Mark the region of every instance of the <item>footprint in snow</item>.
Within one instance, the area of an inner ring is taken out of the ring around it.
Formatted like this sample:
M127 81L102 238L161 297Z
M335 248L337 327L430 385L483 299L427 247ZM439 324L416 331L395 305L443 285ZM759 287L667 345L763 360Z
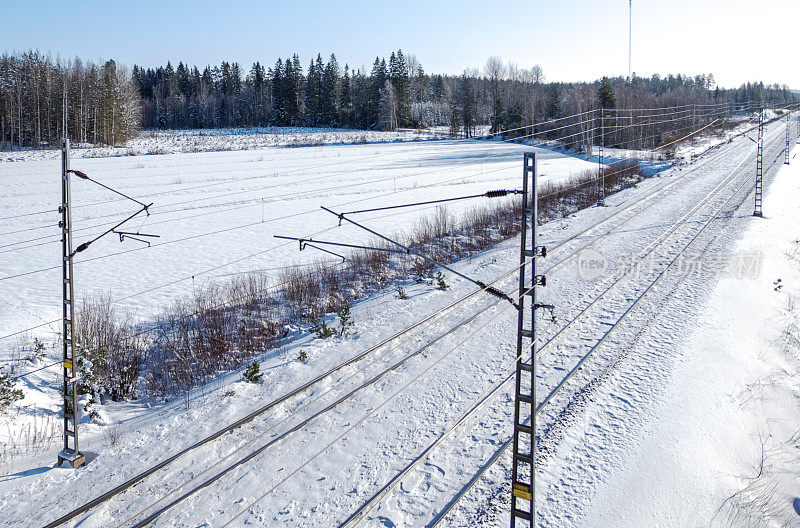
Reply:
M428 462L425 464L434 468L440 472L443 477L446 473L445 470L441 467L437 465L430 462Z

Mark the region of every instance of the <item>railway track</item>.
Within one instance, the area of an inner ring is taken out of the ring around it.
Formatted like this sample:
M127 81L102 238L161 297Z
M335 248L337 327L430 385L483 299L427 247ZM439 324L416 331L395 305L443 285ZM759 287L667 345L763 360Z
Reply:
M629 292L625 297L634 299L633 303L622 309L619 318L614 321L599 321L606 330L580 358L574 366L536 407L537 416L559 394L573 376L639 303L665 275L675 262L697 239L718 216L721 211L747 186L747 178L721 206L715 208L712 200L721 190L737 180L739 170L751 156L747 155L735 171L712 190L678 222L668 229L637 257L638 261L653 253L659 246L668 245L669 237L681 228L689 218L699 212L705 205L711 205L714 212L684 247L675 254L667 267L659 272L647 285L641 293L633 295ZM512 364L502 375L500 381L492 385L491 392L482 396L467 412L462 415L436 440L341 524L340 527L353 527L366 518L370 511L392 492L408 474L429 458L434 451L459 427L467 423L470 416L475 414L488 403L489 398L500 393L500 389L513 380ZM627 270L615 278L597 297L588 296L590 300L581 300L569 309L578 308L578 313L548 338L536 353L542 353L557 341L560 337L612 291L629 274ZM446 508L438 513L427 526L437 526L458 502L480 479L489 468L493 466L510 445L510 440L491 457L449 503ZM553 266L544 273L550 273L559 266ZM780 143L780 136L776 136L773 144ZM580 337L585 341L590 340L585 336ZM593 326L598 326L596 319ZM582 302L587 303L580 308Z
M357 364L398 339L410 336L412 332L432 323L443 314L461 305L478 294L480 290L461 297L440 311L433 314L322 374L305 384L258 409L252 413L179 452L47 525L48 528L60 525L106 502L172 463L182 456L214 441L229 432L241 427L279 405L310 389L346 367ZM500 301L496 301L438 336L423 347L386 369L367 383L358 387L317 413L257 450L235 464L219 473L178 500L174 500L166 507L138 522L135 526L143 526L183 499L216 481L232 469L250 460L281 439L300 430L309 422L347 400L360 390L368 386L441 340L474 322L480 314L497 306ZM622 218L621 222L612 227L558 262L553 268L565 265L577 252L593 245L599 240L623 226L656 204L661 193L675 193L689 183L685 173L682 178L667 181L639 200L605 216L588 228L567 238L551 248L551 255L590 232L615 219ZM729 148L725 148L720 152L690 170L695 171L726 155ZM491 283L496 284L514 274L516 267ZM635 213L629 218L623 218L629 212ZM645 203L644 209L634 210Z
M426 528L432 528L441 524L460 502L481 480L488 471L496 465L503 455L509 453L511 443L510 439L501 445L467 482L447 503L445 507L441 510L426 524ZM608 367L602 371L599 377L591 381L598 382L609 375L618 362L622 360L629 351L625 350L620 357L614 359ZM719 209L720 213L742 190L747 188L749 182L745 181L725 203ZM662 272L644 293L649 292L655 283L661 280L664 275ZM704 226L699 235L712 222L719 219L714 215ZM588 383L584 389L591 391L597 383ZM675 292L675 287L667 293L666 297L671 298ZM544 406L544 401L536 409L537 416ZM569 373L570 378L578 370L578 364L575 369ZM551 399L556 395L552 390L547 398ZM584 398L588 397L586 391L579 394ZM742 201L747 200L752 193L745 195ZM773 159L770 165L774 165L777 160ZM664 273L670 269L666 268ZM636 300L637 305L640 299Z
M279 483L268 491L254 502L249 505L251 507L266 496L266 494L272 491L289 478L302 469L312 461L322 454L322 453L327 447L331 447L335 442L343 437L345 433L325 447L322 451L317 452L311 459L307 461ZM228 526L231 522L239 517L246 510L242 510L232 519L227 522L224 526ZM389 400L385 400L379 407L379 408L386 404ZM399 393L394 393L389 399L394 398ZM359 425L366 417L360 420L356 425ZM353 429L353 427L348 428L348 432ZM368 416L373 414L371 411Z

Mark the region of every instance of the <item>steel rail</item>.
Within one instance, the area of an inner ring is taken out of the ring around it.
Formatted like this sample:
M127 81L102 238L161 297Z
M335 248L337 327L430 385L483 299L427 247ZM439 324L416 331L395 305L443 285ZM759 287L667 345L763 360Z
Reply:
M346 528L354 526L378 504L410 471L427 458L436 447L459 425L466 422L467 416L477 411L486 401L489 396L483 397L428 447L341 524L339 528ZM673 259L668 266L633 304L622 315L619 319L586 354L550 394L535 410L537 414L566 383L579 368L626 316L641 299L666 272L677 259L719 214L722 209L736 196L747 182L746 180L742 185L715 213L703 227ZM716 195L719 190L727 185L737 177L736 171L751 157L752 153L748 153L738 167L726 178L711 190L704 198L663 234L656 239L655 243L651 243L652 247L638 258L639 262L664 243L676 230L684 224L685 219L698 211ZM456 496L444 511L440 512L428 526L435 526L449 512L452 507L499 457L511 443L507 441ZM628 275L629 270L627 270L586 307L541 346L538 352L540 353L557 339L564 331L585 314L587 310L605 296ZM618 227L623 226L659 202L654 202ZM568 261L569 257L548 269L545 273L550 273ZM492 394L511 380L510 376L492 389ZM781 138L777 136L775 142ZM572 309L577 303L568 309Z
M151 467L103 494L47 524L44 528L53 528L62 524L106 501L139 482L148 476L165 467L184 455L244 425L278 405L303 392L346 367L352 365L388 344L445 313L478 293L476 290L462 297L440 310L433 313L367 349L353 357L339 364L325 372L234 422L172 455L161 462ZM505 274L509 275L515 272L516 268Z

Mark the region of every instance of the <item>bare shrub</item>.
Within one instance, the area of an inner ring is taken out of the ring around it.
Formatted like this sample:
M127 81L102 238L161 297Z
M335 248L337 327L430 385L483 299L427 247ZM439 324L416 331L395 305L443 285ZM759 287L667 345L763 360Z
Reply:
M161 396L178 393L188 394L192 388L213 378L219 373L241 366L245 361L276 345L282 337L281 332L286 320L279 313L279 300L275 298L272 288L268 286L266 276L252 274L238 277L223 285L211 283L201 286L191 299L175 303L162 314L153 344L148 353L148 370L146 381L148 393Z
M603 168L599 175L594 171L588 171L570 178L565 182L545 182L540 190L538 203L539 209L539 223L566 216L598 202L601 197L600 190L600 181L604 183L605 195L613 194L626 187L632 186L643 179L638 159L627 159L610 164Z
M418 257L414 259L414 264L412 268L415 274L420 278L427 278L431 277L434 268L434 264L427 260Z
M286 144L287 147L291 148L314 147L325 146L324 138L317 138L296 136L290 139Z
M293 320L313 321L324 315L324 310L318 301L321 297L322 291L322 286L311 271L307 269L295 267L296 268L287 268L280 274L280 283L284 285L282 292L287 301L291 311L291 316Z
M14 374L19 367L26 363L35 363L45 357L47 348L44 342L37 337L32 337L27 332L17 337L9 347L8 360L3 366L7 371L8 374Z
M136 385L145 355L145 338L133 331L132 315L126 313L121 318L117 316L115 305L111 303L111 298L109 294L99 296L91 300L83 299L81 311L75 317L75 340L82 378L79 384L79 390L84 393L91 393L95 399L109 396L116 401L134 397Z
M113 421L103 427L103 433L104 443L109 447L113 447L117 445L122 437L123 433L122 428L119 422Z

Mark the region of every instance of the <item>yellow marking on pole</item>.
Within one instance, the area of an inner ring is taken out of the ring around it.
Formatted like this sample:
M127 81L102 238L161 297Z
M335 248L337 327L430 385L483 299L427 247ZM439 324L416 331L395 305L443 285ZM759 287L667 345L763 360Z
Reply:
M515 497L523 499L530 501L531 497L530 486L525 485L520 483L514 483L512 492Z
M71 370L73 369L73 361L68 359L64 361L64 367Z

